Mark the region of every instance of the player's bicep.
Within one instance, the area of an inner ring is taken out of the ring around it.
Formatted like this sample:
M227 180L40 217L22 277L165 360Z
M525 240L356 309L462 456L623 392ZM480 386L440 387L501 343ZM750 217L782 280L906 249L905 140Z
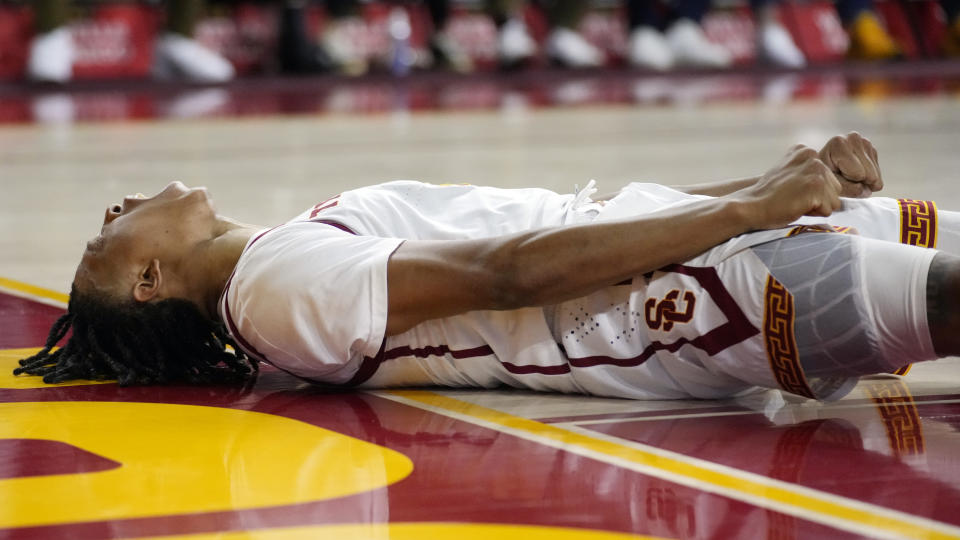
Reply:
M501 301L510 276L505 276L490 264L493 240L439 241L407 240L394 252L389 261L387 270L388 296L387 335L395 335L427 320L455 315L475 310L502 308Z

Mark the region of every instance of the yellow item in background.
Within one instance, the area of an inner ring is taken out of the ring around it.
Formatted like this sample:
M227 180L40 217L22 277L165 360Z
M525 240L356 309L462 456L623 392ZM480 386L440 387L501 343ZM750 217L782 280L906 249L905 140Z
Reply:
M884 27L876 13L868 9L858 14L853 23L849 26L848 31L850 39L850 46L847 53L850 58L861 60L883 60L896 58L901 55L901 51L893 39Z

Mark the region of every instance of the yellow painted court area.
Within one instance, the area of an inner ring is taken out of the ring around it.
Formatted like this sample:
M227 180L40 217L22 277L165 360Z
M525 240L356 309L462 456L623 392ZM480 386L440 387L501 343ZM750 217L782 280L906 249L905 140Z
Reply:
M36 354L41 348L10 349L0 350L0 389L25 389L59 387L99 384L113 384L117 381L92 381L76 380L53 384L45 384L41 377L24 375L14 376L13 371L18 365L20 359Z
M0 277L0 288L4 288L29 295L56 301L62 302L65 306L69 299L68 295L59 292L3 277Z
M387 524L354 524L322 526L312 526L257 530L194 534L143 538L142 540L291 540L308 539L341 540L548 540L659 540L654 537L581 529L491 524L459 523L391 523Z
M42 439L62 442L122 464L118 468L92 473L21 477L0 480L0 528L252 508L308 502L350 495L390 485L409 475L414 465L398 452L295 420L267 414L223 408L151 403L97 402L20 402L0 404L0 439Z

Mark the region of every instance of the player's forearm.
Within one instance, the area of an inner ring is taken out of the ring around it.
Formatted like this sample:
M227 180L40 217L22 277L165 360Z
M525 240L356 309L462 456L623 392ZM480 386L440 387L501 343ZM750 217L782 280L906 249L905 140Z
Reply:
M841 207L841 184L813 149L798 145L757 182L724 197L699 200L662 211L627 220L527 232L504 238L436 241L408 240L398 247L388 262L388 295L387 336L402 332L423 321L477 310L505 309L552 304L580 296L671 264L685 261L737 235L753 230L785 227L803 215L827 216Z
M754 185L760 178L759 176L745 178L726 180L714 182L676 186L671 186L672 188L685 193L697 195L704 195L718 197L724 196L735 192L747 187Z
M500 272L512 277L503 308L548 305L588 294L596 290L675 263L686 261L714 246L749 230L748 212L742 203L728 197L699 201L639 218L530 232L507 239L490 257Z

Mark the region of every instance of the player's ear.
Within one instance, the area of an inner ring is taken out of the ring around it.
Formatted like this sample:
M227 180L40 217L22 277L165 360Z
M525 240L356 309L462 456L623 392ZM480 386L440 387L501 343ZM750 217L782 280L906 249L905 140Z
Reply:
M162 277L159 259L154 259L141 269L134 287L133 292L134 299L139 302L146 302L152 300L158 295L162 281Z

